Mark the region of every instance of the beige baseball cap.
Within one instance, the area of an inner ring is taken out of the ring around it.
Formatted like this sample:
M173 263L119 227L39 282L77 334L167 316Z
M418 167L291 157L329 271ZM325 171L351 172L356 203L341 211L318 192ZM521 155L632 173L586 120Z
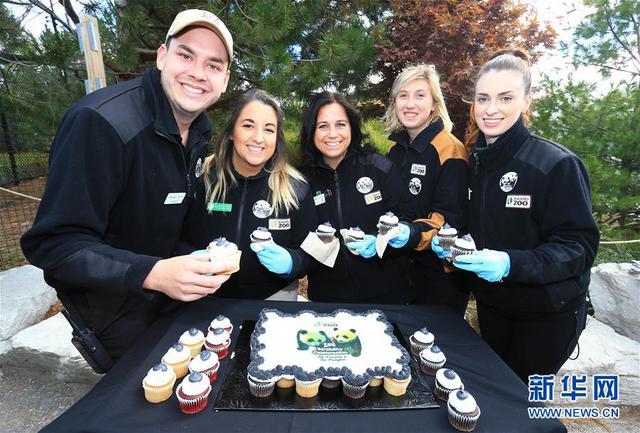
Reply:
M176 16L166 35L165 41L174 36L184 29L189 26L203 26L208 28L215 32L220 37L224 44L229 57L229 62L231 62L233 55L233 41L232 36L223 22L214 14L208 11L196 9L191 9L180 12Z

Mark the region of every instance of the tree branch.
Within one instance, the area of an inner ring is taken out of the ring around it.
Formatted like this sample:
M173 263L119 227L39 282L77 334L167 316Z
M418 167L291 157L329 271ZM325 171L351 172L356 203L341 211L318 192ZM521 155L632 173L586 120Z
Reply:
M72 5L70 0L59 0L59 3L64 7L65 11L74 24L79 24L80 20Z
M627 45L624 41L622 41L614 29L611 20L611 18L607 4L605 3L605 16L607 23L607 25L612 34L614 38L621 46L624 50L628 52L631 57L636 63L640 63L640 62L631 49ZM635 69L638 69L637 65ZM637 71L640 72L640 69Z
M30 3L39 8L50 15L54 19L60 23L69 31L75 34L75 29L71 27L68 23L56 14L55 14L53 10L45 5L41 2L37 0L29 0Z

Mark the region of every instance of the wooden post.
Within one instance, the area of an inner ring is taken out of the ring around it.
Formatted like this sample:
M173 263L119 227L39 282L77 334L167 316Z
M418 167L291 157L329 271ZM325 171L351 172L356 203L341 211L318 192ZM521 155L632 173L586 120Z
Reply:
M81 52L84 53L88 78L85 82L85 91L88 94L95 90L106 87L106 78L103 60L97 18L83 14L76 28Z

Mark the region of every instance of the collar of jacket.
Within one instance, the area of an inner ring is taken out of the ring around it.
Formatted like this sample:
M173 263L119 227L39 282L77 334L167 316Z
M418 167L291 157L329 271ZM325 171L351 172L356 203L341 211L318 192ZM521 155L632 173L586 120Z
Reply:
M337 171L342 167L346 166L346 162L355 157L359 153L349 147L345 155L338 165L338 166L335 170L326 164L321 154L316 157L315 162L315 167L332 171Z
M472 166L481 165L487 168L491 168L502 164L511 159L524 143L532 134L524 124L522 118L519 118L513 126L498 138L495 142L488 145L485 140L484 134L480 133L477 138L471 160Z
M420 153L423 153L429 146L437 134L444 128L444 124L442 120L438 118L438 119L430 124L417 135L413 141L411 141L406 129L391 134L388 138L400 145L414 149Z
M270 174L269 169L266 164L260 172L255 175L251 176L245 176L237 172L232 163L231 166L231 170L235 179L238 183L243 182L249 182L259 180L266 177Z
M178 143L181 143L181 138L179 130L169 102L163 89L160 78L160 72L157 68L153 68L146 71L143 76L143 88L146 96L151 103L151 109L153 113L155 130L164 135L174 137ZM210 141L212 134L212 126L205 111L198 116L192 123L190 127L189 140L190 143L205 141ZM193 133L197 134L194 137Z

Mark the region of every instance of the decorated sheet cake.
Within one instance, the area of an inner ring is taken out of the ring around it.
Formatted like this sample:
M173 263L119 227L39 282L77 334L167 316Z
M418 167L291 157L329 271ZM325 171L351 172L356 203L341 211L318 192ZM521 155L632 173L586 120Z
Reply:
M297 383L305 384L328 378L332 380L341 378L344 384L364 384L384 378L386 391L388 382L406 382L410 381L409 354L399 343L393 333L393 328L381 311L373 310L358 314L348 310L337 310L329 315L306 310L295 314L287 314L274 309L263 309L251 338L251 360L247 369L250 384L257 382L274 382L284 377L294 377Z

